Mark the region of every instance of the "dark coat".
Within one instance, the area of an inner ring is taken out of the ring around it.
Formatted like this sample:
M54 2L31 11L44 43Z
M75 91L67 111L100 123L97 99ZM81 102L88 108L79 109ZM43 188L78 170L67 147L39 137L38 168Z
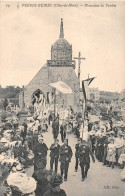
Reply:
M79 156L78 152L79 148L79 144L76 144L75 147L76 150L75 155L77 158Z
M22 148L19 147L15 147L13 150L14 154L14 158L18 158L22 157Z
M52 144L50 148L51 153L50 151L50 157L59 157L59 151L60 145L58 143L56 148L55 145L55 144Z
M63 134L64 129L62 124L60 127L60 134Z
M46 171L40 170L38 170L34 172L32 176L37 182L37 187L35 191L36 195L37 196L41 196L47 191L51 188L51 186L47 178L50 174L51 176L51 171L45 170Z
M71 147L69 145L65 146L67 145L62 145L59 150L60 159L59 159L61 163L63 163L70 162L73 154L72 151Z
M54 192L54 191L50 189L51 190L49 190L42 195L45 196L66 196L66 194L64 190L62 189L61 188L59 192Z
M95 161L94 157L89 147L90 146L85 145L81 145L79 148L79 152L78 150L80 163L81 166L87 164L85 163L90 163L90 154L91 156L93 161Z
M53 121L52 126L53 135L55 133L59 133L59 123L56 119L56 121Z
M66 133L66 125L61 125L60 128L60 134L64 134L65 131Z
M39 143L35 146L34 151L34 163L36 163L39 159L44 158L47 156L48 147L47 147L45 143L41 144ZM40 153L42 154L39 154Z
M38 143L38 134L35 134L34 132L32 139L32 149L34 149L34 148Z
M32 150L33 150L32 146L33 148L32 143L32 136L31 135L27 135L26 138L26 140L28 144L29 149Z

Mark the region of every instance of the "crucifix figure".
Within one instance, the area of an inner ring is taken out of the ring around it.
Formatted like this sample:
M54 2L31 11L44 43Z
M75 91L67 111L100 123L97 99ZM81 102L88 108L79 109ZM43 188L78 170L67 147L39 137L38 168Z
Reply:
M78 57L73 58L78 60L78 75L79 83L80 83L80 70L81 60L85 60L86 59L81 57L81 55L80 51ZM79 85L80 85L80 84L79 84Z

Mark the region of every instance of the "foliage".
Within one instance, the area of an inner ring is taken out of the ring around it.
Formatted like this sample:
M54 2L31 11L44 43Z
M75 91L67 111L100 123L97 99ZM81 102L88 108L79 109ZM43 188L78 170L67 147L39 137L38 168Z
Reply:
M19 98L10 98L10 102L14 105L19 105Z
M18 95L21 91L23 89L18 86L7 86L4 88L0 87L0 97L1 99L6 98L18 98Z
M5 122L5 120L7 117L7 112L6 111L2 111L1 116L1 121L4 122Z
M3 102L3 107L5 111L7 106L8 106L8 101L6 97Z

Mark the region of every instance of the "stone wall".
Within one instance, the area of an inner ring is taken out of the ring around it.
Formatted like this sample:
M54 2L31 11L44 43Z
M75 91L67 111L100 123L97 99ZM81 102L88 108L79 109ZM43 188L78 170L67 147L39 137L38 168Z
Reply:
M71 87L71 88L73 92L74 93L70 94L65 95L61 93L59 93L56 97L57 104L59 104L61 108L64 102L64 104L65 108L67 106L71 106L76 109L79 103L79 98L80 94L79 89L79 82L75 72L73 68L69 67L47 67L45 64L25 88L24 93L24 98L25 106L33 104L32 103L32 97L34 92L38 89L40 89L44 94L47 99L47 92L52 92L52 88L48 85L51 83L56 82L59 80L61 80ZM21 96L20 94L20 98L21 100ZM21 101L20 102L21 104Z

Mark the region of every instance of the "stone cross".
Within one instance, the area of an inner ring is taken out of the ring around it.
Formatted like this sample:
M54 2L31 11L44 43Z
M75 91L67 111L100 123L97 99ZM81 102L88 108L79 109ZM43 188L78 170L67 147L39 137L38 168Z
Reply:
M73 58L78 60L78 77L80 83L80 72L81 60L85 60L86 59L81 57L81 53L79 51L78 57L75 57Z

